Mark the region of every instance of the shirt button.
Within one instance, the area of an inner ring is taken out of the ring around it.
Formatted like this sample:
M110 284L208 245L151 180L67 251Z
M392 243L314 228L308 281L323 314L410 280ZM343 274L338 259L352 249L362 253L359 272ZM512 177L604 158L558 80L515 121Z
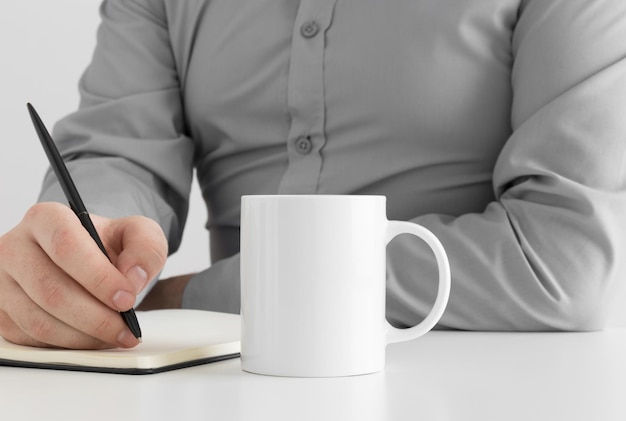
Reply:
M306 38L311 38L315 36L319 31L319 26L317 22L315 21L308 21L303 24L300 29L301 35Z
M301 137L296 140L296 148L297 152L303 155L305 155L311 152L312 148L312 142L309 136L305 137Z

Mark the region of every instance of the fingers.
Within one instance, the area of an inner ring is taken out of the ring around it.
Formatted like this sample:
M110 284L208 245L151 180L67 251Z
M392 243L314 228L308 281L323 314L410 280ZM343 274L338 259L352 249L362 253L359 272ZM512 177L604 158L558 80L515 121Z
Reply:
M133 288L135 294L139 293L146 285L148 281L156 277L166 262L168 250L167 240L160 226L151 219L139 216L133 216L114 220L107 230L102 229L104 242L111 244L112 250L116 253L115 264L118 270L124 275ZM100 218L94 216L94 220L97 226Z
M87 232L77 221L72 212L59 213L55 221L37 217L38 208L34 207L27 219L35 239L52 261L93 295L108 306L119 311L129 310L134 304L136 295L163 269L167 256L167 241L159 225L146 217L136 216L111 220L92 215L92 219L115 265L114 267L99 249ZM39 204L44 206L56 204Z
M0 309L0 331L5 339L11 342L22 345L38 347L50 347L50 345L36 340L25 334L23 330L18 327L8 315L7 313Z
M24 223L34 243L39 245L52 262L99 300L110 308L120 311L127 311L133 306L135 299L135 293L122 274L112 265L77 219L71 210L61 204L43 203L32 207L24 218ZM29 278L19 277L20 280Z
M13 324L8 324L0 331L4 337L15 342L25 344L35 344L42 343L54 346L70 348L99 348L115 346L132 347L138 343L127 328L118 312L111 309L90 294L79 284L53 263L43 251L36 244L20 242L16 236L12 236L12 253L5 250L3 257L18 263L13 265L3 265L5 270L0 273L0 307L10 318ZM17 334L16 329L21 330L22 334ZM18 278L22 283L15 282Z
M15 229L0 238L0 334L13 342L38 346L46 345L73 348L98 348L114 346L132 347L139 343L127 328L118 312L130 309L134 304L136 295L163 267L167 254L167 242L159 226L147 218L135 217L112 220L91 216L113 264L106 258L69 208L61 204L41 203L32 207L23 220Z
M40 347L59 347L75 349L103 349L121 345L107 343L76 330L56 319L33 303L23 292L16 294L19 289L19 285L15 284L14 290L3 288L13 299L9 302L3 300L4 294L0 299L2 308L6 308L7 312L0 310L0 331L5 339L16 344ZM14 314L15 319L11 318L7 313Z

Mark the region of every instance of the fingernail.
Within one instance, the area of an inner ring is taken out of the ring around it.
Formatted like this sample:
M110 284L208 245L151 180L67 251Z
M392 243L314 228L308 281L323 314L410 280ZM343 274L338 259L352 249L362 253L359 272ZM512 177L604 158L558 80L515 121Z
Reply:
M135 295L128 291L122 290L118 290L112 298L113 303L116 307L118 311L125 311L129 310L133 306L136 299Z
M127 272L126 277L131 283L134 289L135 293L139 293L144 287L148 280L147 272L138 266L134 266Z
M126 329L121 332L120 333L117 338L118 344L125 348L130 348L135 347L139 343L138 341L131 332L127 329Z

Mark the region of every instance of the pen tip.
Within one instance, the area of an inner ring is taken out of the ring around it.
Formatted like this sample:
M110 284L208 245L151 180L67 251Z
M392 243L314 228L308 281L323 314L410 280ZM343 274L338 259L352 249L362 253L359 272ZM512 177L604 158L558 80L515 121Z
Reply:
M143 343L142 337L138 337L137 340L138 338L139 343Z

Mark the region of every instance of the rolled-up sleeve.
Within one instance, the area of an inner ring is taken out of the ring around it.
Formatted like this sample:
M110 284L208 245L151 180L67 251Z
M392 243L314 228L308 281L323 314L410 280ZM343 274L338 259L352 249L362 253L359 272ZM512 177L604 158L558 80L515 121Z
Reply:
M90 212L112 217L140 214L156 219L169 238L171 252L175 251L179 245L187 212L189 191L192 177L194 145L186 133L181 102L180 85L170 45L163 2L147 0L104 0L100 9L102 21L97 34L97 45L91 63L81 78L79 86L81 102L78 110L56 124L53 135ZM40 200L64 201L62 193L53 174L49 172L46 177Z
M511 120L513 132L499 155L493 174L495 200L481 213L458 216L426 215L413 219L434 231L448 250L453 274L452 292L448 308L441 322L444 326L462 329L509 330L595 330L603 327L612 301L626 280L626 42L626 3L620 0L586 1L582 0L538 1L529 0L522 3L513 38L512 86L514 95ZM425 285L427 279L437 279L431 256L420 243L408 238L396 240L390 247L389 292L389 316L399 324L412 324L429 310L436 290Z

